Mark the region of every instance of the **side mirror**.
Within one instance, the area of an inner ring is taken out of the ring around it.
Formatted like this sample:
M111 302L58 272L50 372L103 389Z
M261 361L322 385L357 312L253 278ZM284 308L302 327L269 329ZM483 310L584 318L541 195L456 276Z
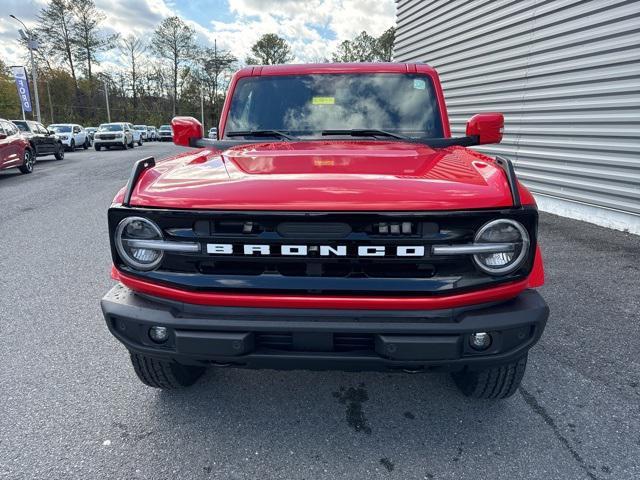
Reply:
M183 116L181 117L174 117L171 123L173 134L173 142L177 145L190 147L193 142L203 138L203 126L196 118Z
M49 133L47 134L51 135L55 135L55 131L50 129L46 131Z
M469 137L476 137L477 141L473 143L477 145L486 144L493 144L501 142L503 134L504 122L504 116L500 113L483 113L474 115L467 123L466 130L466 135Z
M7 134L5 133L0 133L0 140L5 139L7 138Z

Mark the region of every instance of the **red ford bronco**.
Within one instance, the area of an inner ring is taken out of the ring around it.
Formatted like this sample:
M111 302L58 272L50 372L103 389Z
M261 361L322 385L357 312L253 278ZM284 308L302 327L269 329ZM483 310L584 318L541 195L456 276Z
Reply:
M209 365L256 368L424 371L448 370L464 395L480 398L507 398L515 392L525 372L528 350L541 338L549 308L534 288L544 284L543 264L537 240L537 209L532 195L517 180L510 160L490 157L465 147L502 141L503 115L483 112L468 120L465 135L452 137L444 97L437 73L428 65L379 63L260 66L244 68L233 77L221 116L217 139L203 138L202 124L190 117L176 117L172 124L175 144L197 148L156 164L152 157L136 162L128 183L116 197L108 213L114 279L119 282L101 301L108 328L128 349L139 380L152 387L173 388L192 385Z

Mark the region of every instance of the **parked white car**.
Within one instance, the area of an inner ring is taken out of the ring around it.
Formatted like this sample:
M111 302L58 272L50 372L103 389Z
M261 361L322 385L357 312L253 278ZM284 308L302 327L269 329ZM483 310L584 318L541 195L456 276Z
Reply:
M158 134L157 130L155 126L147 126L148 130L148 134L149 140L153 141L157 141L158 139Z
M100 151L103 146L108 149L112 147L118 147L122 149L134 148L134 138L133 131L130 127L130 124L122 122L118 122L112 123L101 124L94 136L94 147L96 151Z
M208 133L208 138L213 139L217 139L217 128L215 127L211 127Z
M149 141L148 127L145 125L134 125L133 127L135 131L139 131L141 133L141 137L142 141Z
M135 143L136 143L140 146L142 146L143 142L142 132L140 130L136 130L134 126L130 123L127 124L133 135L134 144Z
M49 125L48 129L54 132L61 141L65 147L65 149L72 151L81 146L86 150L90 147L92 143L90 138L85 129L80 124L54 124Z

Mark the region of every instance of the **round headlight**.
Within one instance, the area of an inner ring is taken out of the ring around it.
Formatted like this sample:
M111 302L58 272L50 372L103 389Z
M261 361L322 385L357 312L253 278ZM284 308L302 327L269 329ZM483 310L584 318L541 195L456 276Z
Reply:
M161 263L163 256L163 251L136 246L137 240L163 240L163 236L161 230L154 222L142 217L127 217L118 224L115 234L115 243L117 251L124 262L131 267L138 270L147 271L153 270Z
M508 219L497 219L489 222L482 226L475 236L474 243L499 243L512 244L513 248L508 251L502 252L474 254L474 260L477 266L483 271L492 275L504 275L512 272L519 268L527 257L530 244L529 234L523 225L516 221Z

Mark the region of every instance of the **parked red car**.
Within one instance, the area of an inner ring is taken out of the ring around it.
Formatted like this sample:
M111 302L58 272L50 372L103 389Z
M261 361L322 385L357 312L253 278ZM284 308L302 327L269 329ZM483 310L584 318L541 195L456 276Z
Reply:
M12 168L18 168L22 173L27 174L32 172L35 164L35 154L31 148L28 140L22 136L18 128L12 123L4 119L0 119L0 170Z
M525 372L528 350L540 339L550 310L536 289L544 283L542 257L537 241L538 214L533 196L517 179L509 159L487 156L466 147L501 142L504 119L501 113L481 113L470 118L464 135L452 137L444 97L436 71L425 64L370 63L246 67L234 76L221 115L218 140L203 138L202 125L192 117L175 117L172 122L174 143L198 148L156 164L153 158L141 159L108 212L114 278L120 281L101 303L109 329L130 351L134 369L144 384L164 389L192 385L208 365L259 368L373 370L420 372L448 370L463 394L477 398L507 398L515 393Z

